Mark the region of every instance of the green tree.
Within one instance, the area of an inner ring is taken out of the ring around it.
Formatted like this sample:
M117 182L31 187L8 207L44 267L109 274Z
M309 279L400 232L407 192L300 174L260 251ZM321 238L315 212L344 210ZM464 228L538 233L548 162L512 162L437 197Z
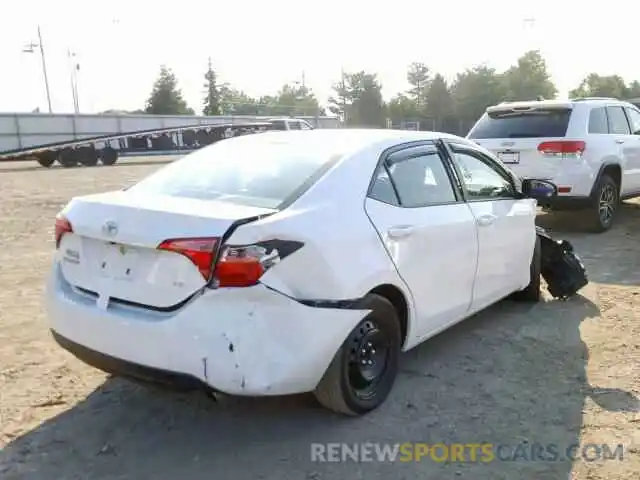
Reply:
M336 83L333 88L337 94L329 99L330 111L343 117L346 124L353 126L359 126L380 127L384 126L386 110L382 95L382 87L379 82L376 75L361 71L354 73L344 74L341 82Z
M623 78L617 75L602 76L596 73L590 73L581 83L576 89L572 90L569 94L571 98L586 97L611 97L621 99L633 97L633 90L638 91L640 86L637 82L633 82L627 87Z
M313 116L317 114L321 111L318 100L310 89L305 86L285 84L280 90L275 97L269 97L264 101L267 105L271 104L269 115L309 116Z
M636 80L634 80L628 85L627 98L639 98L640 96L640 82Z
M259 114L259 108L258 101L254 98L241 91L231 87L227 84L223 84L218 87L220 103L219 104L221 113L224 115L255 115Z
M208 69L205 75L206 84L205 82L206 95L204 101L203 114L209 116L220 115L220 92L218 91L217 78L215 71L213 69L211 60L209 57L208 64Z
M456 116L461 120L465 122L469 122L477 120L485 111L488 106L497 104L503 101L504 93L504 86L501 80L495 69L480 65L457 74L456 79L452 86L451 90Z
M145 113L159 115L194 115L193 109L189 108L182 96L182 92L178 87L177 80L174 73L167 66L161 66L159 75L154 84L152 92L146 104Z
M517 64L508 69L503 75L503 80L506 91L505 100L514 101L534 100L539 97L550 99L556 98L557 90L547 70L546 62L538 50L533 50L527 52L517 60Z
M418 110L422 110L425 105L426 95L430 85L431 78L429 68L424 63L418 62L414 62L408 67L407 76L407 80L411 87L407 92L409 98L415 102Z
M453 117L454 113L454 102L448 85L444 77L437 73L430 84L427 94L425 111L428 116L434 120L434 130L442 130L445 122Z
M393 121L397 121L409 119L416 119L419 117L419 113L416 102L404 94L401 93L392 98L388 103L387 108L388 115Z

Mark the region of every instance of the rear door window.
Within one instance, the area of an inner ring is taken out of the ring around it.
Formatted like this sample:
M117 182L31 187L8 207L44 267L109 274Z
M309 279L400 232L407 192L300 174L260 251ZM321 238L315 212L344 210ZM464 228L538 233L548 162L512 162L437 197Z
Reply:
M629 121L631 125L631 130L632 134L636 135L640 135L640 112L637 110L631 108L627 108L626 110Z
M289 128L291 130L301 130L299 121L295 120L288 122Z
M630 130L629 125L625 114L622 107L616 106L612 106L610 107L606 107L608 119L609 130L611 134L624 135L630 135Z
M588 133L593 134L609 134L607 114L604 107L598 107L591 110L589 116L589 122Z
M504 111L485 113L469 133L468 138L473 139L508 138L532 138L547 137L556 138L565 137L571 113L571 109L536 109L532 111L522 112Z

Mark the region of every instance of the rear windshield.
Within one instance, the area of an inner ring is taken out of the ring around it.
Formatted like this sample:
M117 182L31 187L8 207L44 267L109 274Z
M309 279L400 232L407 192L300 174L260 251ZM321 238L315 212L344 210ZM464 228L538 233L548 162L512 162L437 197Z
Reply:
M161 169L130 188L130 192L147 193L207 200L215 200L238 204L268 208L280 208L283 204L294 200L320 178L341 156L329 147L323 148L307 148L300 142L265 141L257 138L272 134L265 133L224 140L190 154Z
M485 113L469 133L468 138L473 139L508 138L565 137L571 113L569 109L537 109L532 112L493 112L489 114Z

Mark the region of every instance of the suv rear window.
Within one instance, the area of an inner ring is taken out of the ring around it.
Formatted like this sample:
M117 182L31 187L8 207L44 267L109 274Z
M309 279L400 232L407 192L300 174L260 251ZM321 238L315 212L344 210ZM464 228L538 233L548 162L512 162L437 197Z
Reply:
M236 204L276 209L298 197L324 175L326 171L343 156L331 145L315 145L311 148L305 148L306 144L281 142L258 139L259 135L250 135L221 141L196 151L152 174L130 188L128 192L220 201Z
M529 112L515 112L510 111L485 113L469 133L468 138L473 139L508 138L565 137L571 113L571 109L537 109Z

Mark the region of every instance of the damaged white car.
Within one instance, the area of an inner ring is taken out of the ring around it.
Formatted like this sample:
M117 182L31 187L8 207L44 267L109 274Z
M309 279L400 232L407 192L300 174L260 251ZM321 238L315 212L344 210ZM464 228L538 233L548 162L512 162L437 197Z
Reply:
M399 355L450 326L508 296L535 302L540 298L540 243L535 230L536 197L555 195L555 186L542 181L519 181L497 158L472 142L448 134L384 130L315 130L295 132L274 132L228 139L197 151L165 167L125 190L74 198L58 215L55 226L56 253L46 295L51 330L57 342L84 362L118 375L229 394L259 396L313 392L322 405L339 412L359 416L379 406L389 394L398 370Z

